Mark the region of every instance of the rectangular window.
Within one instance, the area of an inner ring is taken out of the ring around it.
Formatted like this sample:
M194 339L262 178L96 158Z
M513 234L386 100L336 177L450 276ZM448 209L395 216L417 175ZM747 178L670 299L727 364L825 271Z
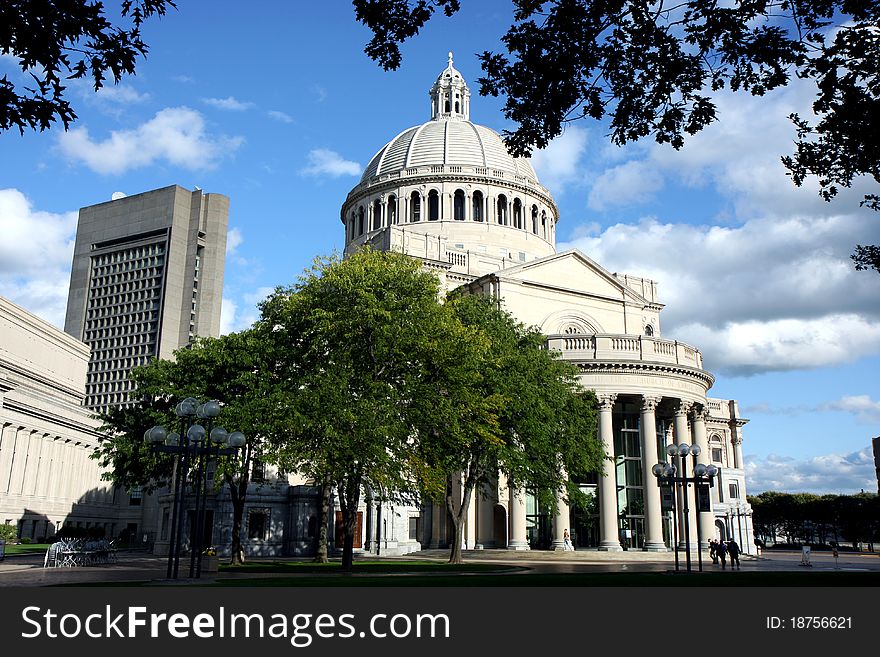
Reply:
M250 509L248 515L248 539L265 540L267 539L269 524L269 509Z
M409 540L419 540L420 516L413 516L409 518Z
M739 499L738 483L734 482L729 484L729 494L732 499Z
M140 506L142 502L142 491L141 487L134 487L129 492L129 506Z
M254 459L252 465L252 470L251 481L255 483L262 483L265 478L265 464L261 461L257 459Z
M716 463L722 463L722 448L711 448L712 461Z

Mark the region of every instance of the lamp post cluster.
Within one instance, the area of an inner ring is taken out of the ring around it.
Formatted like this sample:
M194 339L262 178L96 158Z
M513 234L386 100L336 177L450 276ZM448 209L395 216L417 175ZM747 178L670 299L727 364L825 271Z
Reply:
M193 483L195 494L195 507L190 529L190 559L189 578L199 578L201 574L205 510L207 491L207 463L220 456L233 455L245 444L245 436L237 431L229 433L222 427L213 427L214 419L220 414L221 404L215 400L200 403L197 399L189 397L176 404L175 413L180 422L180 432L170 432L160 424L147 430L143 436L155 452L172 454L175 459L172 489L173 493L167 571L167 579L178 579L182 538L184 501L186 496L186 483L191 471L195 473Z
M682 502L682 509L687 573L691 571L689 503L688 486L694 484L698 514L702 512L711 512L711 499L709 490L714 484L714 479L718 472L717 466L697 463L697 458L701 451L700 446L681 443L676 445L668 445L665 450L671 462L660 462L653 466L652 471L661 490L662 508L673 512L675 555L675 567L678 572L680 568L679 563L678 517L679 513L677 499L679 491ZM697 550L699 571L702 571L702 560L700 523L697 521ZM693 459L693 476L688 477L687 457L690 453ZM682 476L677 476L680 470Z

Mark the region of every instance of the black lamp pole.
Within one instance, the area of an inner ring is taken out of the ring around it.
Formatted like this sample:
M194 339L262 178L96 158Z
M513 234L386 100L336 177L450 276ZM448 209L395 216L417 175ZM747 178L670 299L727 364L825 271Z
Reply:
M683 502L682 507L686 556L686 571L691 573L690 536L688 484L694 484L696 493L701 485L707 483L711 487L717 471L716 465L707 466L696 463L696 457L701 453L698 445L691 446L686 443L681 443L677 445L668 445L666 454L674 461L658 463L652 468L652 472L657 479L658 486L664 486L673 488L673 518L676 530L678 525L678 507L675 501L675 493L679 488L682 492ZM694 461L693 476L687 477L686 456L692 453ZM698 557L698 567L702 572L702 558L700 550L701 534L698 521L697 525ZM676 550L676 571L679 571L678 546L678 539L677 534L675 538ZM682 468L682 476L676 476L678 469L674 462L677 456ZM698 503L697 514L701 512Z
M162 426L155 426L145 432L145 438L155 452L174 454L173 495L167 573L169 579L178 579L183 528L184 506L186 487L192 460L196 459L195 506L192 522L189 578L200 577L203 526L207 493L205 461L224 455L233 455L245 444L245 436L239 432L228 433L221 427L211 428L214 418L219 414L221 407L218 401L210 401L200 404L195 398L186 398L175 406L175 413L181 420L181 434L170 433ZM196 423L196 417L206 422L208 429Z

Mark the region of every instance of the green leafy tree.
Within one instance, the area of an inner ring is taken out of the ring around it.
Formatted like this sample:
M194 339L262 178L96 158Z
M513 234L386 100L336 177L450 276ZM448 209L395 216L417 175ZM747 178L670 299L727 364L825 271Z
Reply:
M147 54L148 46L142 39L141 30L145 21L155 16L164 16L168 8L177 7L173 0L122 0L116 24L106 15L104 2L84 0L4 0L0 5L0 53L16 60L23 73L30 77L32 83L16 84L5 75L0 80L0 131L16 128L23 134L26 128L44 130L57 120L67 129L76 118L76 113L65 96L65 79L89 79L97 92L108 79L117 84L125 75L134 75L137 58Z
M464 353L458 348L450 357L457 361L438 372L444 394L417 415L425 423L423 448L430 453L426 460L438 468L454 486L446 486L445 504L454 528L449 562L460 563L464 522L477 487L502 471L513 485L537 491L547 508L556 508L556 492L570 496L568 475L582 475L599 470L603 454L597 438L593 394L578 392L576 368L545 348L546 338L536 330L526 328L489 298L460 294L448 299L447 306L458 320L474 334L469 343L480 347Z
M0 525L0 539L4 540L8 542L14 541L17 537L17 530L16 526L9 524Z
M318 259L295 286L280 288L264 303L258 329L272 336L272 356L286 397L283 407L289 428L275 446L278 460L288 470L300 472L318 482L329 482L337 493L342 515L343 569L351 570L358 506L364 485L383 492L384 498L415 503L421 498L421 485L436 486L433 472L425 467L418 450L420 437L414 415L427 405L422 396L439 397L439 391L425 383L436 363L436 352L461 335L438 300L439 284L435 275L422 269L419 263L403 254L365 250L343 260L336 256Z
M648 136L681 149L686 138L718 119L713 95L725 88L760 96L789 83L794 76L815 81L816 94L812 109L818 118L817 124L792 113L798 136L795 153L781 158L797 186L810 177L818 177L821 197L828 201L863 175L880 184L880 37L878 33L879 4L874 0L742 0L731 4L693 0L647 3L628 0L512 0L515 21L502 38L504 52L485 51L480 55L484 76L479 80L481 95L505 96L504 114L517 125L504 136L514 155L527 155L534 147L542 148L562 132L565 123L585 117L609 121L612 142L619 145ZM459 0L378 1L353 0L357 19L374 32L365 52L388 70L401 65L400 43L417 34L438 9L449 16L461 9ZM877 245L859 245L852 257L858 269L880 269ZM869 192L862 204L880 211L880 195Z
M171 431L179 426L179 419L172 413L176 403L187 397L220 400L223 404L221 414L214 420L214 426L225 426L229 431L240 430L247 436L247 444L236 455L218 458L215 480L226 486L231 498L233 509L232 544L232 563L240 563L243 559L241 528L253 460L269 458L266 452L269 437L285 425L275 412L278 407L277 394L273 389L275 378L269 362L263 357L268 351L262 340L265 336L253 329L216 338L203 338L175 353L175 360L158 360L132 371L131 376L136 385L136 394L143 397L139 404L111 409L104 417L106 436L95 456L108 471L104 477L124 487L143 486L149 493L169 483L171 476L171 460L167 456L153 453L143 439L144 430L161 423Z

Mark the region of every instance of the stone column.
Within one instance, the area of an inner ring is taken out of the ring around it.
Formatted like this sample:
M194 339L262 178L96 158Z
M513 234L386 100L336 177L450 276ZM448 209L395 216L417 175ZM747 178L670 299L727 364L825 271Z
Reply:
M527 540L526 521L525 489L517 485L512 481L508 481L509 501L509 536L507 550L530 550Z
M696 534L697 528L696 521L696 503L693 493L693 486L689 485L683 489L679 487L678 507L681 520L679 530L680 546L686 548L684 514L684 495L687 495L689 534L691 547L696 545ZM688 413L692 404L681 399L674 412L674 428L675 444L691 443L688 425ZM692 457L689 455L683 458L677 458L676 463L678 470L678 476L682 475L685 470L683 460L687 459L686 468L688 476L692 476Z
M570 510L565 497L565 491L556 493L557 511L552 521L553 537L551 549L555 551L564 549L564 534L566 529L570 530Z
M494 524L494 506L496 502L496 495L492 493L490 487L485 483L480 485L475 493L475 501L477 504L477 524L478 528L475 549L482 549L485 547L496 547L495 543ZM497 491L497 482L495 486L495 491Z
M693 423L694 443L700 447L701 452L697 459L698 463L703 464L708 466L711 462L711 456L709 449L706 427L707 408L702 406L694 409L694 419ZM708 540L714 536L714 513L711 509L707 512L698 513L698 519L701 536L700 549L708 549Z
M472 495L466 516L466 521L463 534L464 548L472 550L476 548L477 524L477 498L479 494L479 488L477 485Z
M600 509L600 543L598 549L602 551L622 551L619 539L618 510L617 502L616 475L613 459L614 455L612 411L617 394L598 395L599 407L599 435L603 450L607 458L603 459L602 471L599 479L598 486Z
M645 544L644 549L648 551L667 551L663 538L661 500L659 487L652 471L653 466L658 462L658 449L655 412L656 406L660 401L659 397L643 396L642 401L640 419L640 430L642 461L642 473L644 492L645 518Z
M733 435L731 440L734 450L734 467L738 469L744 469L744 463L742 445L743 440L741 435L738 433Z

